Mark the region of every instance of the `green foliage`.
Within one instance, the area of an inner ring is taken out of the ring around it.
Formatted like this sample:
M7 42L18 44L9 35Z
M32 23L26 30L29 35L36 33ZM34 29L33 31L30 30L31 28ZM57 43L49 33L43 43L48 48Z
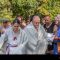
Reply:
M45 15L50 15L51 16L51 20L54 20L54 17L58 14L60 14L60 0L0 0L0 18L7 18L11 20L13 20L16 16L16 15L20 14L19 15L23 16L24 19L28 19L26 18L29 17L29 16L34 14Z
M38 6L37 12L43 15L50 15L51 16L51 20L54 20L54 17L58 14L60 14L60 0L47 0L47 1L41 4L41 6ZM42 1L43 1L44 0L42 0Z
M19 14L22 15L26 20L27 18L27 17L35 13L34 12L34 11L37 5L37 1L35 0L12 0L12 4L11 2L12 6L13 17L14 16L15 16Z
M11 6L9 1L7 0L0 0L0 18L6 18L12 20L12 11L10 10Z

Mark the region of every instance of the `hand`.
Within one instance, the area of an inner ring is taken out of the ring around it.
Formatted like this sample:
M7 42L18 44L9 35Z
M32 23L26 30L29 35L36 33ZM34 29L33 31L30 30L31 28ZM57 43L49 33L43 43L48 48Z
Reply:
M54 40L58 40L59 39L56 35L54 38Z

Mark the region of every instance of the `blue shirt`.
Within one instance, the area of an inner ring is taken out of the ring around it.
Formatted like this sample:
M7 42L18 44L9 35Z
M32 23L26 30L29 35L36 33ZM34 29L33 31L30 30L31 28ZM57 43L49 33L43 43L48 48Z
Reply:
M57 36L60 37L60 27L59 25L57 32Z

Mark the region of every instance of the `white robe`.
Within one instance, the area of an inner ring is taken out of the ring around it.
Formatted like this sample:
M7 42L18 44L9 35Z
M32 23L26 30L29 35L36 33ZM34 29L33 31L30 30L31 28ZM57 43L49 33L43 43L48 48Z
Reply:
M21 29L18 31L20 32L18 36L17 35L17 40L13 40L13 36L14 37L12 28L10 28L7 32L0 37L0 42L1 46L0 44L0 50L3 46L5 41L5 46L3 50L4 50L3 54L25 54L25 46L28 41L28 39L26 33ZM11 47L15 45L16 45L18 46L16 47ZM6 47L6 51L5 49Z
M27 54L45 54L47 49L48 43L47 36L45 31L43 27L40 25L39 26L38 32L36 31L32 23L32 22L24 29L27 34L27 35L29 39L29 40L26 47Z

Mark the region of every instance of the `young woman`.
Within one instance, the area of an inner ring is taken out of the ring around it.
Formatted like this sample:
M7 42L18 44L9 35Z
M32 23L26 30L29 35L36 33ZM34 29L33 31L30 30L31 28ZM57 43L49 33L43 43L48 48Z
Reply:
M2 47L5 47L1 50L5 53L3 54L25 54L25 46L28 40L26 33L20 28L20 22L18 20L14 20L12 24L12 27L11 28L7 30L7 32L0 37L0 43L2 43ZM5 46L4 44L5 42Z

